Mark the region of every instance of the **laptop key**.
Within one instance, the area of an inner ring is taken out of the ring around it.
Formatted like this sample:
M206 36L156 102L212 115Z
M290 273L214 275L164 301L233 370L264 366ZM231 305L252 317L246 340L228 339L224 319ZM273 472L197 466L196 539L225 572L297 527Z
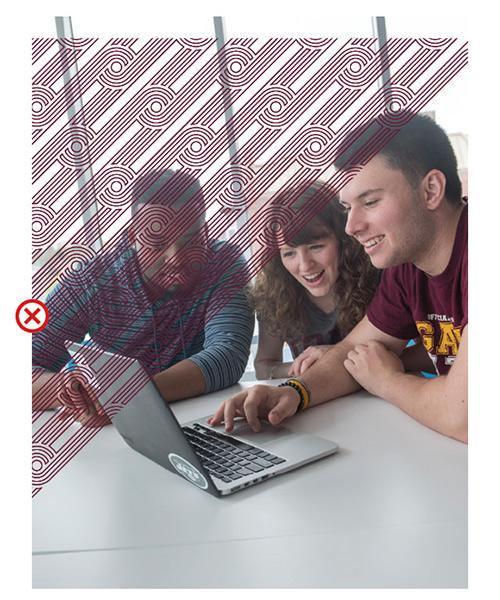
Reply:
M250 459L254 458L253 454L245 451L239 455L245 458L250 458Z
M254 472L258 472L264 470L264 467L257 464L250 464L245 468L249 469Z
M278 457L276 457L270 460L274 464L279 464L283 462L285 462L286 459Z
M247 444L236 439L232 439L231 442L236 446L242 450L249 450L253 449L253 447Z
M253 473L254 472L246 468L239 468L237 471L237 473L241 474L242 476L247 475L249 475Z
M274 458L278 458L278 457L270 453L266 453L268 452L265 453L259 456L262 458L270 461Z
M256 464L257 464L263 467L269 467L273 466L273 463L269 461L259 457L259 458L254 459L253 463Z

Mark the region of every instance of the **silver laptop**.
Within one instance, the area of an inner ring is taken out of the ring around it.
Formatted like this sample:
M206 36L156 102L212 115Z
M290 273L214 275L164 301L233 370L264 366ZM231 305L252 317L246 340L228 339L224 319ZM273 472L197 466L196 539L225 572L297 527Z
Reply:
M97 347L68 342L67 347L74 361L91 384L101 405L126 443L136 451L200 488L216 496L227 495L334 453L338 450L338 444L317 436L293 432L283 427L275 427L263 422L262 431L255 433L244 421L235 421L234 431L230 435L219 427L212 427L207 424L208 415L180 425L171 409L143 368L138 360L106 352Z

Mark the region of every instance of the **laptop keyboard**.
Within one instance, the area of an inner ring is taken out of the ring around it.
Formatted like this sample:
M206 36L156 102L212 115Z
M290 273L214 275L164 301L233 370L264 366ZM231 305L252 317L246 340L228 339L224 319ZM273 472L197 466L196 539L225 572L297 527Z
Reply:
M285 462L284 458L272 454L266 451L205 427L196 423L188 427L183 427L183 432L207 471L214 477L228 483L279 464Z

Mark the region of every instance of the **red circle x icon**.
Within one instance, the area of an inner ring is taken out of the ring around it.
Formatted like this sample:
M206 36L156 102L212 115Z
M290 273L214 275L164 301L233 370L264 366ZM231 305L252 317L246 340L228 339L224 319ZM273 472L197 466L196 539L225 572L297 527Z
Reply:
M46 305L41 301L34 299L24 300L17 308L16 313L16 322L21 329L29 333L35 333L41 331L47 325L49 318L49 313Z

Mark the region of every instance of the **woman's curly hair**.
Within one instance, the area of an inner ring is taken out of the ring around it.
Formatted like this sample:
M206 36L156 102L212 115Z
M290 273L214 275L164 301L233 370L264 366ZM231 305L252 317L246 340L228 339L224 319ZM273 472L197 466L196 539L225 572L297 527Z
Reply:
M379 281L379 271L373 267L362 246L345 233L346 216L333 191L326 186L318 183L313 183L304 188L289 188L279 193L272 203L289 205L293 203L294 208L300 208L306 202L314 201L324 206L306 225L303 229L290 240L282 239L279 243L294 246L311 243L333 233L338 243L339 261L339 272L333 296L336 301L337 327L341 336L345 337L349 332L363 317ZM305 289L283 266L279 252L260 271L250 292L251 301L256 311L258 319L263 323L269 333L284 340L303 335L307 325L307 294Z

